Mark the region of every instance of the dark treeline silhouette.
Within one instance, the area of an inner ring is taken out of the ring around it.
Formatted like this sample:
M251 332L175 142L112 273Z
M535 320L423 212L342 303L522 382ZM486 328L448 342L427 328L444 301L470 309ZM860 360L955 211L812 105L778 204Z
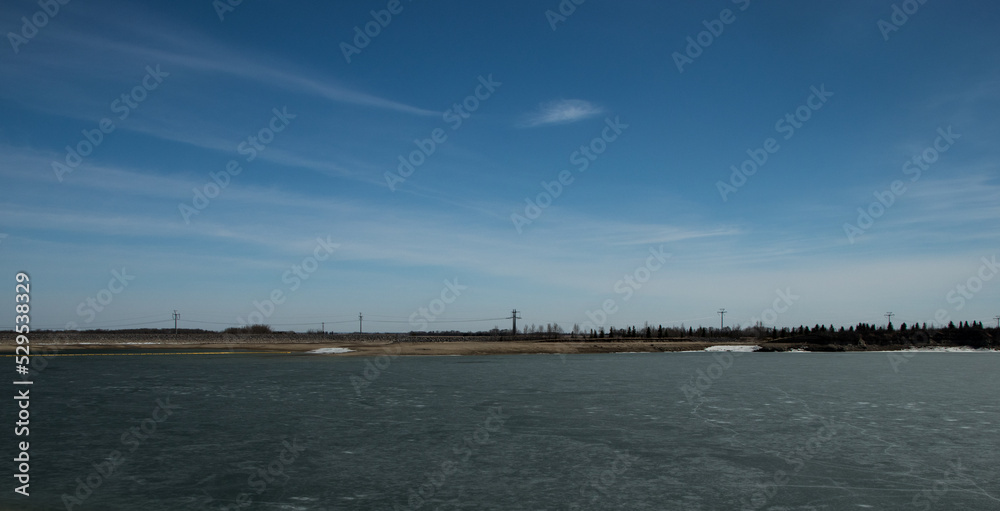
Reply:
M257 324L238 327L232 327L224 329L224 333L231 334L268 334L273 332L272 328L269 325Z
M957 324L951 322L945 327L929 327L926 323L909 325L902 323L897 330L890 322L886 327L882 327L861 323L846 330L842 327L834 331L832 327L799 327L795 333L795 342L801 341L811 344L840 346L851 345L867 346L926 345L967 346L977 348L1000 348L1000 331L996 328L985 328L981 322L966 322Z
M908 325L904 323L897 329L890 323L886 326L862 323L846 328L822 325L777 328L760 326L715 328L711 327L667 327L646 325L642 327L629 326L622 328L611 327L583 332L576 330L567 336L571 338L594 339L690 339L707 338L754 339L765 341L840 346L854 345L865 346L931 345L935 344L977 347L1000 347L1000 331L996 328L985 328L982 322L951 322L947 327L928 327L927 323Z
M942 327L929 326L925 323L909 325L903 322L897 329L891 322L886 326L863 323L846 327L836 327L832 325L820 325L776 328L763 326L714 328L701 326L697 327L651 325L615 327L611 326L583 331L576 324L568 334L557 324L549 324L545 326L528 325L515 337L523 339L594 340L623 340L664 339L677 340L720 339L769 341L794 344L798 343L825 346L871 346L934 345L1000 348L1000 329L984 327L982 321L952 323ZM509 335L510 330L494 330L487 332L411 332L411 335L470 336L479 335Z

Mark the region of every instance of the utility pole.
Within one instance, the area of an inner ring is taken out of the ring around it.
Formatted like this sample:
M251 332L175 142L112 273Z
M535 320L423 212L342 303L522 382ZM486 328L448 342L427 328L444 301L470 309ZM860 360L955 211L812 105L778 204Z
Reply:
M321 322L321 330L323 334L324 336L325 334L325 322Z
M727 311L723 308L718 311L720 315L720 330L724 330L724 316Z
M511 316L512 322L512 335L516 335L517 333L516 320L519 319L518 315L518 311L514 308L511 313L513 315Z
M363 317L362 313L359 313L359 333L363 333Z
M887 329L891 324L891 317L896 314L892 313L894 312L888 312L884 315L888 318L888 322Z
M996 319L998 323L997 324L997 328L1000 329L1000 315L997 316L992 319Z
M173 318L175 325L175 335L177 334L178 330L178 320L180 316L181 315L175 309L173 312Z

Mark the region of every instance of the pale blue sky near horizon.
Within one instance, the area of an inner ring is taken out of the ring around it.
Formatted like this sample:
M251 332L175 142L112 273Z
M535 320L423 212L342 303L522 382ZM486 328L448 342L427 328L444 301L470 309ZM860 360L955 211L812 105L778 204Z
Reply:
M1000 5L986 1L702 2L422 2L245 2L219 14L211 1L160 2L5 2L0 8L0 181L0 273L11 285L0 301L13 320L15 272L28 271L32 280L32 325L37 328L167 327L176 308L183 327L220 329L254 317L279 329L354 331L361 311L368 331L507 328L510 320L468 321L522 313L520 324L585 325L610 299L614 311L603 325L718 325L717 309L727 308L726 323L747 325L756 318L770 325L883 323L891 310L894 323L931 322L943 311L951 320L992 322L1000 312L1000 282L994 262L1000 254L1000 147ZM731 167L767 155L752 175L734 177ZM401 156L413 165L399 175ZM77 159L66 146L90 153Z

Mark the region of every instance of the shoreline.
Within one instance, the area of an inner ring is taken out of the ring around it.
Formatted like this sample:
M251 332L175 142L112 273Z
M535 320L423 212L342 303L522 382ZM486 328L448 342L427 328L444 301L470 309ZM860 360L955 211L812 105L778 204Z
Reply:
M163 339L133 342L106 340L78 340L54 341L47 339L39 339L31 343L32 355L39 356L67 351L119 350L129 352L147 350L192 350L246 352L306 354L314 350L336 348L351 350L346 352L311 353L318 356L357 357L384 355L407 356L504 355L527 354L575 354L695 352L709 352L706 348L718 346L732 347L737 351L752 351L746 347L759 347L753 351L761 353L784 352L838 353L888 352L911 350L915 352L973 352L993 350L935 344L922 346L906 345L880 346L836 346L799 343L717 339L699 340L618 339L610 340L457 340L415 341L379 340L362 342L318 339L307 342L283 342L263 339L257 342L206 342L199 340L184 342ZM0 353L13 354L15 346L7 343L0 345Z

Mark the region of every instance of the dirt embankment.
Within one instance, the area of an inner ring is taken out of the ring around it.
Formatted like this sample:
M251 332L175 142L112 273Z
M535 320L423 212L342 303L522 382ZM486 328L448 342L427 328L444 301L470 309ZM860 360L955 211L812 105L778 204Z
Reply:
M635 352L696 351L708 346L724 344L758 344L749 340L686 338L658 339L527 339L523 337L431 336L411 336L404 334L313 334L282 333L233 335L214 332L146 333L103 331L83 332L37 332L30 335L32 349L34 353L84 349L109 349L132 350L152 349L247 350L301 352L325 348L346 348L352 351L337 356L360 356L390 353L400 355L474 355L548 353L557 354ZM14 351L14 338L0 341L0 352Z
M658 339L636 338L575 339L564 337L560 339L531 339L524 336L509 337L483 336L412 336L405 334L305 334L290 332L279 332L264 334L229 334L203 331L159 332L83 331L79 332L35 332L30 335L32 354L42 354L68 350L110 349L126 351L159 349L210 350L246 350L280 352L303 352L326 348L345 348L352 351L335 356L375 356L388 353L398 355L459 355L611 353L700 351L710 346L727 345L760 345L760 352L779 352L795 350L818 352L890 351L912 348L913 344L870 346L853 344L841 345L809 343L802 339L759 340L751 338L676 338ZM0 339L0 353L14 352L14 335Z

